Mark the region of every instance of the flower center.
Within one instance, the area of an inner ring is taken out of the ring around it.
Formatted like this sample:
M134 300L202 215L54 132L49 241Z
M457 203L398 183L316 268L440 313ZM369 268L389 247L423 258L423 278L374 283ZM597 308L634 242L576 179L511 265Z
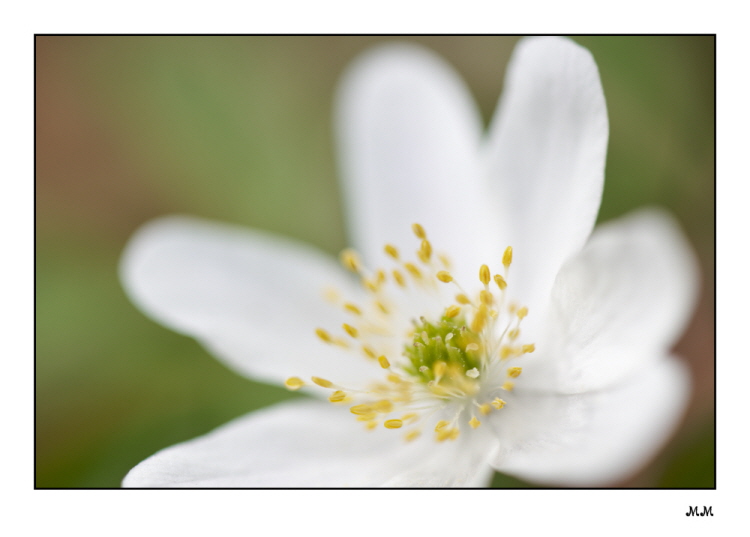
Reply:
M504 275L492 275L487 264L479 268L480 291L471 296L453 279L447 255L433 255L432 245L421 225L413 224L413 231L420 243L416 262L404 261L395 246L387 245L383 248L395 265L388 273L385 269L366 271L355 252L346 249L341 256L342 265L359 276L368 298L360 305L342 300L336 292L329 293L328 299L340 306L352 319L341 326L344 334L337 336L320 327L315 332L324 343L346 348L373 363L373 372L382 378L365 386L345 387L323 378L311 377L312 384L332 391L328 399L335 404L348 405L351 413L370 430L382 425L388 429L404 429L407 442L421 435L425 429L433 430L436 441L454 440L465 430L473 430L481 425L480 418L508 404L501 397L512 391L523 369L510 363L535 349L534 344L518 344L521 323L528 313L528 309L506 300L507 278L512 259L512 247L506 248L503 257ZM287 389L298 390L306 384L301 378L292 377L286 380Z

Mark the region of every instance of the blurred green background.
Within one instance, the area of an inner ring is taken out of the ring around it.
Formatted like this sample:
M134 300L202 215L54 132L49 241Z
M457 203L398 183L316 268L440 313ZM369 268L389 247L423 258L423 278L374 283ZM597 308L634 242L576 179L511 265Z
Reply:
M139 225L158 215L184 213L252 226L292 236L335 254L347 245L336 176L331 127L332 97L340 74L357 54L385 37L87 37L41 36L36 38L36 291L36 487L116 487L130 468L159 449L196 436L249 411L291 397L285 390L251 382L224 368L191 339L176 334L147 319L127 301L117 278L117 262L127 239ZM714 123L715 39L711 37L577 37L573 39L591 50L599 65L610 116L611 133L601 222L650 203L665 206L677 215L700 257L703 273L703 297L690 327L677 349L693 370L695 386L687 416L672 441L644 470L617 487L714 487ZM487 122L500 95L505 67L517 37L432 37L396 38L425 44L446 58L468 82ZM528 486L498 474L494 486Z

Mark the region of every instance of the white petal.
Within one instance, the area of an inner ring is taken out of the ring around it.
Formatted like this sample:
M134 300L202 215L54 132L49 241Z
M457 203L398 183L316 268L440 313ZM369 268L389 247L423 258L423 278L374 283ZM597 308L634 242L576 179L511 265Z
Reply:
M122 484L128 487L365 487L388 486L475 486L487 484L490 470L485 458L482 466L460 475L444 449L428 453L417 443L408 444L403 441L401 432L381 428L367 432L345 408L319 402L306 401L287 403L266 409L235 420L202 437L163 450L132 469Z
M514 264L511 270L513 281L527 292L522 298L532 310L538 310L537 304L544 304L560 265L583 245L594 225L601 199L608 134L606 106L596 64L588 51L566 38L525 38L517 46L508 68L502 98L492 122L486 152L489 179L494 190L493 201L497 203L495 210L505 217L504 240L514 248Z
M474 274L483 260L483 251L495 246L485 188L478 172L481 119L467 88L451 68L431 53L415 45L393 44L377 48L361 57L345 76L338 95L336 125L344 193L346 197L349 225L354 243L363 253L369 263L380 263L384 243L392 243L411 259L419 244L411 232L412 223L417 222L423 225L436 249L461 258Z
M576 395L527 397L517 401L515 407L507 406L492 415L493 425L502 445L493 463L496 469L534 482L570 486L600 486L627 477L648 461L671 434L685 406L689 392L689 379L686 366L674 359L668 358L658 362L630 382L607 391Z
M346 286L349 281L333 260L311 248L268 234L184 217L169 217L145 225L131 240L121 262L121 277L125 288L134 303L154 319L180 332L193 336L237 371L258 379L280 382L291 376L307 377L314 375L343 382L359 381L371 377L372 365L321 341L314 335L317 326L334 330L341 326L342 313L322 298L327 285ZM343 291L350 294L355 291L345 287Z
M684 329L692 314L698 291L697 262L676 223L667 214L654 210L643 210L597 228L585 248L562 268L553 287L549 338L537 345L538 352L529 356L524 372L529 375L529 384L541 390L572 393L598 389L649 369L653 359L668 352Z

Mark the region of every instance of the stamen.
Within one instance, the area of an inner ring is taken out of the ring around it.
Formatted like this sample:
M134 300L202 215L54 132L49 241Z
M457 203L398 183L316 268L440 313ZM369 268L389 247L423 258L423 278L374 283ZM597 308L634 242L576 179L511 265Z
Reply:
M422 239L426 239L426 234L423 228L420 224L416 223L412 224L412 229L417 238Z
M345 322L342 326L342 328L353 338L357 338L358 334L358 333L357 329L350 325L346 323Z
M445 283L449 283L454 280L453 279L453 278L449 272L445 271L439 271L436 275L437 279Z
M396 429L401 428L403 424L402 420L396 419L392 419L384 422L384 426L389 429Z
M295 391L303 387L305 383L301 379L297 377L290 377L285 381L285 385L287 389Z
M385 252L391 257L396 260L400 259L399 258L399 254L398 251L396 247L390 244L386 244L384 248Z
M350 249L344 249L340 255L340 259L344 267L353 272L358 273L361 269L361 262L358 255L354 250Z
M522 371L522 367L511 367L513 368L508 368L507 372L508 376L512 378L516 378L520 375Z
M507 270L511 264L512 262L513 251L511 246L508 246L505 250L503 255L502 262L506 269Z
M497 285L501 291L504 291L507 287L507 282L501 275L497 274L494 276L494 280Z
M490 278L490 273L489 269L487 265L482 265L480 268L479 274L479 278L481 282L485 285L489 284Z
M495 398L490 404L496 409L501 409L506 405L505 401L499 398Z
M471 420L470 419L469 424L472 428L472 429L476 429L481 423L474 415Z
M383 355L378 358L379 363L383 369L387 369L391 366L387 358Z
M311 379L315 384L324 388L329 388L333 387L333 383L325 379L313 376Z

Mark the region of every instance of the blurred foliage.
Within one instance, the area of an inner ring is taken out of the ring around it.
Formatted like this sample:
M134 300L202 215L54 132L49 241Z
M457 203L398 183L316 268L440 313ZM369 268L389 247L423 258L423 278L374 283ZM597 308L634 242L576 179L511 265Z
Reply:
M285 390L248 381L225 369L195 342L152 323L128 302L117 280L117 262L127 239L138 226L154 216L179 212L266 229L307 241L335 255L346 244L334 159L330 115L337 80L348 62L368 46L387 38L367 37L37 37L37 230L36 487L116 487L130 468L159 449L196 436L246 412L292 396ZM606 185L600 219L606 220L645 204L665 205L679 217L700 257L704 274L704 299L683 351L696 375L696 397L682 431L653 464L623 486L713 487L714 481L713 372L714 144L714 39L710 37L581 37L574 38L592 51L599 65L609 109L611 132ZM445 57L467 79L487 120L501 91L504 68L517 37L399 37L427 45ZM498 474L493 486L526 487L524 483Z

